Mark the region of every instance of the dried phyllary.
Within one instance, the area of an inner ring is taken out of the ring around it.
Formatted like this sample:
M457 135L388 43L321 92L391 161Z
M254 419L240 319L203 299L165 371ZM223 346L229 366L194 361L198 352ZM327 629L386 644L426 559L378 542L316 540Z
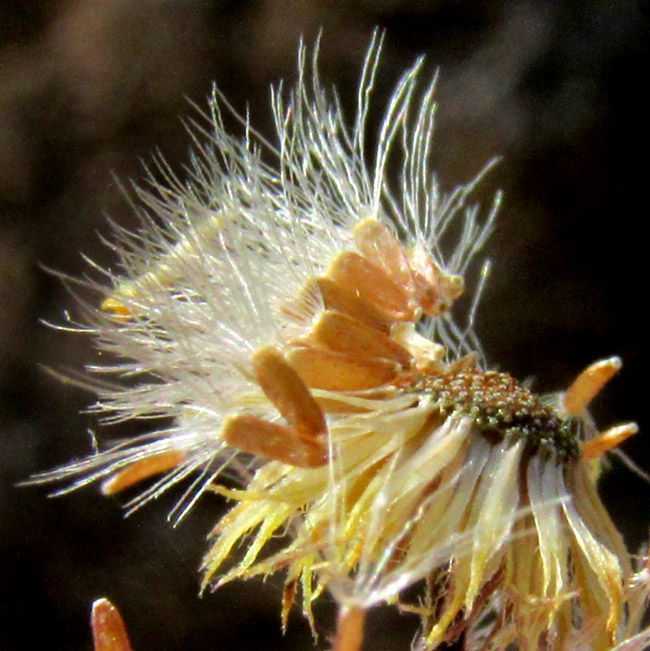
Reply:
M585 409L621 364L616 357L590 365L566 391L539 397L506 373L487 370L471 323L457 324L449 310L464 291L464 275L490 233L500 196L483 217L467 201L479 178L444 197L429 169L434 83L417 88L421 61L404 74L393 91L373 150L367 146L366 127L382 39L372 40L359 87L357 117L348 125L335 97L324 90L303 48L299 56L299 79L294 92L272 94L277 140L269 144L244 122L246 136L241 141L224 131L217 92L211 100L208 126L198 126L192 172L182 181L160 162L165 181L138 191L142 228L135 233L117 230L113 247L124 271L94 285L102 293L96 307L86 305L80 330L91 333L113 362L90 370L101 375L97 411L108 421L157 416L171 417L163 428L34 478L36 482L67 481L62 492L98 481L107 495L150 479L131 511L191 475L193 479L174 513L180 518L206 490L232 499L233 507L214 527L203 567L203 588L213 589L233 579L284 571L283 621L297 597L313 628L312 604L327 588L341 606L335 648L353 651L362 644L363 612L379 602L397 602L405 589L421 582L424 597L413 607L423 618L417 649L432 649L461 637L467 649L623 649L642 648L649 635L639 632L647 594L647 570L635 568L620 536L601 503L594 484L600 456L637 430L632 423L599 433ZM100 602L94 619L96 639L122 627L110 605ZM240 489L221 487L218 475L227 467L240 475ZM390 159L400 162L394 183L386 172ZM282 546L269 553L267 543L282 532Z

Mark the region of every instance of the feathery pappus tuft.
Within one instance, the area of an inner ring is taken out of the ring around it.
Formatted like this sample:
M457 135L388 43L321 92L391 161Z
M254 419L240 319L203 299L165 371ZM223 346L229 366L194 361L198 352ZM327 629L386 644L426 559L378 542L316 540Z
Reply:
M283 624L299 591L303 611L316 632L312 604L327 588L341 605L336 651L356 651L362 642L363 612L377 603L389 602L422 615L422 631L415 648L425 651L462 639L468 649L625 649L639 634L648 593L641 571L637 571L595 488L599 458L637 430L631 423L599 433L587 412L588 404L622 365L616 357L590 365L566 391L539 397L508 374L487 369L472 325L474 309L463 326L448 311L464 291L464 276L491 231L501 195L482 217L468 199L482 175L445 197L429 167L436 79L420 87L421 59L400 78L388 103L374 147L368 147L368 118L382 40L374 35L362 71L355 119L348 124L335 94L324 90L317 73L318 46L310 60L301 46L297 88L271 94L277 139L270 144L244 121L244 139L227 134L220 110L230 107L215 89L206 124L194 124L195 148L188 178L182 181L160 160L157 168L165 180L137 190L142 228L135 233L116 228L115 249L124 273L109 273L100 308L84 305L86 321L77 328L92 335L115 362L88 370L103 377L96 409L106 421L164 418L167 425L146 435L113 444L84 459L34 477L32 483L69 481L60 494L100 480L103 493L115 494L146 479L157 478L128 505L132 511L189 476L192 480L174 515L180 519L206 490L226 495L235 505L214 527L203 565L203 589L214 589L231 580L284 571ZM411 606L399 602L404 589L421 582L423 601ZM216 482L225 469L238 474L241 488L227 489ZM282 548L269 553L266 544L279 533L287 533ZM388 165L398 162L397 182L391 182Z

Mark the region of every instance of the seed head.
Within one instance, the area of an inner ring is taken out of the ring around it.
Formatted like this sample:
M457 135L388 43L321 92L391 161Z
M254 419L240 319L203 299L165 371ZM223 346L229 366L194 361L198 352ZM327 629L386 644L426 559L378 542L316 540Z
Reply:
M460 414L471 417L477 430L484 436L499 439L507 438L513 442L520 439L524 440L530 454L540 453L541 449L556 453L561 460L575 460L579 455L579 438L580 420L573 418L561 418L556 411L506 373L472 369L451 372L422 378L415 390L421 390L430 395L443 412Z
M368 149L366 132L381 43L377 34L370 45L360 83L356 118L347 122L337 99L318 82L316 47L311 67L301 47L298 86L289 94L273 91L272 105L277 135L273 144L255 133L246 120L243 140L226 133L220 111L225 102L215 90L206 124L194 124L197 146L187 180L179 180L162 160L157 164L164 181L138 191L142 228L133 234L118 228L113 246L124 272L97 284L101 308L86 305L81 331L92 333L101 351L116 361L88 369L102 376L96 409L107 421L164 417L171 423L142 436L112 444L82 460L36 477L33 481L73 480L60 493L100 480L107 495L156 476L156 480L128 505L132 511L189 476L195 477L174 514L180 519L205 491L223 494L234 504L215 527L203 565L203 588L213 589L235 579L284 571L283 621L300 591L302 610L315 629L311 605L328 588L342 607L337 650L354 650L360 639L362 613L376 603L399 601L407 587L423 582L423 600L413 608L423 617L418 649L431 650L464 636L466 649L611 649L637 632L647 591L595 489L590 461L636 430L631 424L599 435L586 411L589 402L621 365L617 357L589 366L565 393L537 396L506 373L487 370L472 322L457 324L449 310L465 289L463 276L490 233L500 195L484 217L466 203L480 176L444 197L429 168L434 109L434 79L419 92L420 60L400 78L388 104L374 150ZM240 488L227 490L217 482L224 468L238 475ZM401 161L397 183L386 172L393 157ZM284 534L272 553L267 543Z

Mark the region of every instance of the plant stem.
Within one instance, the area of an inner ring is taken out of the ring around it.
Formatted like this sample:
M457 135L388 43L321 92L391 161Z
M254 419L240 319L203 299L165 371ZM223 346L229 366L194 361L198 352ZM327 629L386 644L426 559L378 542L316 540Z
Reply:
M332 651L360 651L363 643L363 630L365 618L365 609L358 607L341 605L339 609L336 635Z

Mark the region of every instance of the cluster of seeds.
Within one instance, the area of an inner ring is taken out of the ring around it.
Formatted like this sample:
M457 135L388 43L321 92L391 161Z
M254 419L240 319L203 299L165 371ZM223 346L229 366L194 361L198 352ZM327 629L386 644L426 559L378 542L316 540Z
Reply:
M576 459L579 454L579 422L575 419L561 418L554 409L544 403L534 394L506 373L473 369L448 372L438 375L428 375L420 380L418 389L433 397L443 413L452 413L471 417L479 431L489 438L525 439L528 448L531 453L546 450L555 452L563 460Z

